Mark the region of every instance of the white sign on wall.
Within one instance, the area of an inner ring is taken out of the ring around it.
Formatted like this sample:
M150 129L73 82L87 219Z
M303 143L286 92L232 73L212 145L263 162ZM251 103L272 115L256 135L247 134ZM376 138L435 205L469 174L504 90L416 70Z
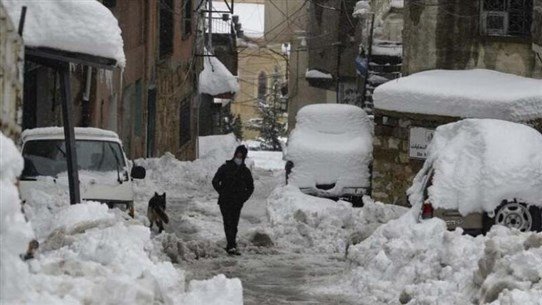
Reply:
M427 155L427 148L433 138L434 130L425 128L417 127L413 127L410 129L409 146L409 157L416 159L426 159Z

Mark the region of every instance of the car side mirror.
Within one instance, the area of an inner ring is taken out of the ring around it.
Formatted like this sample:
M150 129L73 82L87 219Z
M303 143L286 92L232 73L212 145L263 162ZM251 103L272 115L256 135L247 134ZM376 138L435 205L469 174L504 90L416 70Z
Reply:
M144 167L140 166L133 166L131 170L131 178L136 179L144 179L146 176L146 170Z

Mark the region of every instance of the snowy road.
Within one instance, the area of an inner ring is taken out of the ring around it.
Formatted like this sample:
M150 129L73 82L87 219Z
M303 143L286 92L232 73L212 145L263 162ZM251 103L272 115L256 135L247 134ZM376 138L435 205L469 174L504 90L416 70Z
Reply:
M287 249L276 249L272 248L263 250L247 249L243 245L249 243L246 239L246 233L256 228L264 228L268 226L268 222L266 210L266 200L275 187L282 183L282 174L278 171L255 169L254 174L256 187L254 195L246 204L242 212L239 228L239 241L243 255L239 257L230 257L220 249L215 251L213 256L183 263L183 268L188 272L188 279L206 279L219 274L224 274L229 278L239 278L243 283L244 304L356 304L343 296L315 288L325 286L346 272L347 265L340 256L290 253ZM204 203L205 209L192 207L202 205L194 204L194 198L170 198L168 209L171 221L166 230L185 240L197 240L203 236L216 240L217 248L223 245L223 237L222 224L215 197ZM201 232L203 227L209 232Z

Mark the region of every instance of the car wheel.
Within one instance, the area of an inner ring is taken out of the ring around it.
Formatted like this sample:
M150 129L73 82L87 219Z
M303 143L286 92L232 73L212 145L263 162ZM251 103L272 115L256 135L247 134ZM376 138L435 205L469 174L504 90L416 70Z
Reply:
M494 223L508 227L517 229L523 232L532 231L540 232L542 228L541 223L542 214L539 208L532 206L529 207L527 204L514 200L512 201L504 201L496 210L494 219Z

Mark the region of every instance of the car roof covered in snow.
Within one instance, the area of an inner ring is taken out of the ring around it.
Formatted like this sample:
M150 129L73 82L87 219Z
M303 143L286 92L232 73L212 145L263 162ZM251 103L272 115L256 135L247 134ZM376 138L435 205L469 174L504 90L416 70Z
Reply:
M414 179L413 185L408 191L410 201L413 205L420 204L422 200L424 175L433 169L432 185L428 189L428 199L436 208L451 209L458 209L461 214L465 215L472 212L493 211L505 199L519 199L534 205L542 206L542 135L534 129L523 124L491 119L467 119L438 127L428 150L428 157L423 168Z
M457 71L453 70L434 70L417 73L385 83L376 89L374 95L375 109L412 113L416 113L466 118L489 118L520 122L542 118L542 80L529 78L483 69Z
M22 141L25 142L30 140L47 139L64 139L64 131L63 127L44 127L42 128L28 129L23 132L21 136ZM75 135L76 139L86 139L105 140L117 142L120 142L118 135L113 131L96 128L89 128L75 127Z
M118 66L125 67L124 45L117 19L108 8L98 1L94 0L73 0L51 1L19 0L1 0L14 24L20 19L22 6L27 6L27 12L23 35L25 45L31 47L42 47L71 52L87 54L116 60Z
M373 129L371 120L361 108L352 105L340 104L314 104L306 106L299 110L296 119L296 125L288 140L285 159L293 162L294 166L288 182L300 187L313 186L317 184L325 184L336 183L337 188L344 187L366 187L369 183L369 175L368 166L372 158L372 139Z

